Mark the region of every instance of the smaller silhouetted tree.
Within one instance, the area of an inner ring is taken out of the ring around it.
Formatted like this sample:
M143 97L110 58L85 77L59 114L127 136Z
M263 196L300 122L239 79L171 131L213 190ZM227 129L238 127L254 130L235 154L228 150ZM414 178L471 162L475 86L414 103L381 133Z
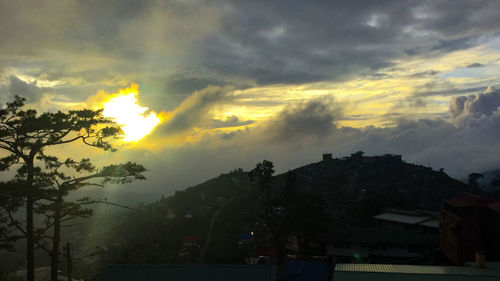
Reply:
M287 239L289 235L294 234L300 237L299 242L302 249L302 254L307 255L310 253L310 245L316 240L318 231L323 223L328 220L326 215L324 202L312 192L298 192L296 184L297 175L291 171L287 172L281 184L273 182L274 167L272 162L266 160L256 165L256 168L249 172L251 180L257 182L262 192L262 203L263 209L261 216L271 233L274 247L276 251L277 263L281 264L285 256Z
M249 172L250 180L257 183L262 193L262 198L261 202L263 210L261 213L261 217L271 233L272 237L273 246L276 251L277 264L281 264L285 253L286 234L285 234L283 225L285 212L284 208L279 205L279 200L275 197L272 196L272 185L274 170L274 164L270 161L265 160L262 162L257 164L255 168Z
M83 159L80 161L75 161L71 159L67 159L63 162L59 162L54 156L47 159L43 159L48 167L52 168L49 175L53 181L53 185L46 189L46 203L37 205L36 212L45 216L45 229L52 227L53 235L48 237L52 241L52 246L50 254L51 258L51 281L57 281L57 276L60 251L60 240L61 242L60 229L67 223L72 220L79 218L89 218L93 213L93 209L86 207L95 204L107 204L119 206L117 203L108 202L106 198L100 199L85 197L76 200L68 201L64 199L70 193L84 187L93 186L102 186L107 183L129 183L135 180L146 180L142 173L146 170L142 165L130 162L116 165L110 165L98 170L91 164L89 159ZM63 166L71 168L81 174L86 174L77 177L73 176L69 176L59 170Z
M489 185L493 187L499 187L500 185L500 179L498 178L494 178L490 181Z
M472 173L468 175L468 183L471 188L478 188L478 181L479 179L484 177L484 175L480 173Z

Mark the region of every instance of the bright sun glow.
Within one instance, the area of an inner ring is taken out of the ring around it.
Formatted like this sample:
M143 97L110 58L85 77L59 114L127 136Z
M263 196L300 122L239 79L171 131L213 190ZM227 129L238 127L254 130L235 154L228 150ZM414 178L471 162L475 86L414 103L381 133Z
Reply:
M120 90L119 94L114 94L106 101L102 105L104 109L102 115L111 118L118 124L119 124L124 133L123 141L128 142L138 141L153 130L154 127L159 124L160 119L154 111L145 116L145 114L148 108L139 106L137 98L138 92L138 88L135 84L128 88Z

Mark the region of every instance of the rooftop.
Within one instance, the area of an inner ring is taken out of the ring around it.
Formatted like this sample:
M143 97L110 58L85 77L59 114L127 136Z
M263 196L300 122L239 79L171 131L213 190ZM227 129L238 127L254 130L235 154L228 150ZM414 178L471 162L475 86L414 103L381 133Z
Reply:
M394 222L405 224L426 226L427 227L438 228L439 220L439 213L423 210L412 211L408 211L396 209L389 209L385 211L385 212L375 216L372 218L379 220Z
M487 205L495 202L496 201L492 199L487 197L482 197L466 192L460 192L454 197L450 199L444 201L445 203L455 207L465 207L480 206Z
M374 216L375 219L402 223L409 224L417 224L431 219L431 217L429 216L417 215L409 215L392 212L384 212L384 213Z
M464 280L500 280L500 263L489 262L486 268L479 268L472 266L435 266L413 265L379 264L337 264L335 268L334 279L336 281L365 280L386 280L390 281L403 280L455 280L459 281Z

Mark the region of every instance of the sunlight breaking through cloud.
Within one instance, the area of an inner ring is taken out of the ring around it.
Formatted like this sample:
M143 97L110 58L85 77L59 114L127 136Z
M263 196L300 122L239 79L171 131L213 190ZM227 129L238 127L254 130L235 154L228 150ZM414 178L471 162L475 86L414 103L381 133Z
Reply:
M128 142L138 141L139 140L148 134L159 124L161 120L155 112L151 112L147 115L148 108L139 105L137 97L139 93L137 84L133 84L128 88L124 89L120 89L119 93L111 95L106 101L102 103L103 111L103 116L111 118L120 125L124 133L123 141Z

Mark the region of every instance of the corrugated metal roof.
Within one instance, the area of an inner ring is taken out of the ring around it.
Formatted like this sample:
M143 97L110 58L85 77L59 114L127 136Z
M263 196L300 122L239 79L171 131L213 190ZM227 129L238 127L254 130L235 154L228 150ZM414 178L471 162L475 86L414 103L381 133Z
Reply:
M431 219L429 220L418 224L420 225L428 227L437 228L439 228L439 220L435 219Z
M423 216L403 214L392 212L386 212L373 217L376 219L389 221L402 223L409 224L416 224L430 219L433 217L427 216Z
M333 275L332 281L497 281L499 280L498 276L483 276L453 275L443 275L421 274L402 274L382 273L360 272L338 272Z
M413 265L383 264L336 264L335 272L360 272L383 273L413 274L447 275L456 275L479 276L495 276L500 278L500 263L489 262L486 268L479 268L471 266L435 266Z
M110 265L98 278L99 281L196 281L200 280L209 281L274 281L276 278L276 266L272 265Z

